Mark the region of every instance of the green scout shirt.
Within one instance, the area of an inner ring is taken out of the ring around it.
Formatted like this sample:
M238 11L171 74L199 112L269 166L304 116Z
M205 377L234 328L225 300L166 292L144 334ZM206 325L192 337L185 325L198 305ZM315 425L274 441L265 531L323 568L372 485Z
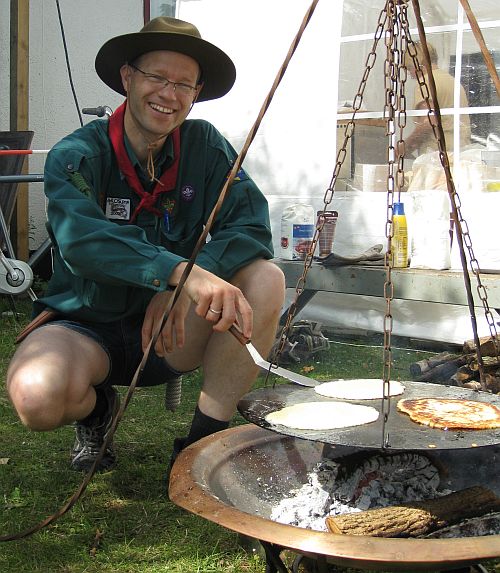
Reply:
M106 322L144 312L153 294L168 288L168 279L176 264L189 258L218 197L236 156L235 151L224 137L207 121L190 119L182 124L180 161L176 187L174 191L160 195L156 207L168 216L159 217L142 209L133 225L127 222L140 200L121 174L107 133L107 120L95 120L61 140L48 154L45 166L45 193L47 197L48 231L54 246L54 268L46 295L35 303L35 313L48 307L82 320ZM241 169L226 198L210 232L210 239L199 252L195 263L227 281L239 269L259 258L272 259L272 241L267 201L253 181ZM157 162L170 165L173 159L173 145L169 137ZM132 163L138 163L128 147Z

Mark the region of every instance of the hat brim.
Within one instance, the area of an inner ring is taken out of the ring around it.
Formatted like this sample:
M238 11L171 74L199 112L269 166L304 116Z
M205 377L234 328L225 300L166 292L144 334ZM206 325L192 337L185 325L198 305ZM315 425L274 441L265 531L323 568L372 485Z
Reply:
M214 45L200 38L184 34L157 32L137 32L115 37L106 42L99 51L95 60L95 68L100 79L112 89L120 94L126 95L122 82L120 71L121 66L128 62L132 62L140 56L148 52L165 50L178 52L190 56L198 62L201 68L203 76L203 87L198 96L197 101L204 101L219 98L229 92L235 82L236 72L234 64L227 54Z

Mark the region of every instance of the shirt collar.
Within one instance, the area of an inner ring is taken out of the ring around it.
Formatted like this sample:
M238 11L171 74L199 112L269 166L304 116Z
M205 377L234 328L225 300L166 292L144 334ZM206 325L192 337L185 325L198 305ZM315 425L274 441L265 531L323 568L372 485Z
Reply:
M174 157L173 142L171 137L169 136L156 157L154 161L156 173L161 174L166 165L170 164ZM125 148L130 160L140 179L143 182L149 183L149 177L147 171L143 168L134 151L126 134L124 134L124 140Z

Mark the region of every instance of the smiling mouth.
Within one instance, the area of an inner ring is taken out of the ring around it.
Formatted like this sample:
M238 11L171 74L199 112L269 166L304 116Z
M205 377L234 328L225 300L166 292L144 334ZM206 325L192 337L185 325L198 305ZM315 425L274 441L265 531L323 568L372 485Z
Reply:
M171 108L165 107L158 104L153 103L149 103L150 107L154 110L164 114L170 114L174 112L175 111Z

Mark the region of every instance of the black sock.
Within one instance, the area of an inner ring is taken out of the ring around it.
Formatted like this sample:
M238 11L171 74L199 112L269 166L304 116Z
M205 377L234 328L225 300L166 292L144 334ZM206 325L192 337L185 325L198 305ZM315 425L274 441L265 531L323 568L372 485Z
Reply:
M108 402L105 391L100 386L95 388L96 396L96 402L94 408L84 419L77 421L84 425L88 424L93 420L102 418L106 412L108 407Z
M208 416L201 411L197 405L193 418L190 430L183 448L197 441L202 438L217 432L229 428L229 422L218 420Z

